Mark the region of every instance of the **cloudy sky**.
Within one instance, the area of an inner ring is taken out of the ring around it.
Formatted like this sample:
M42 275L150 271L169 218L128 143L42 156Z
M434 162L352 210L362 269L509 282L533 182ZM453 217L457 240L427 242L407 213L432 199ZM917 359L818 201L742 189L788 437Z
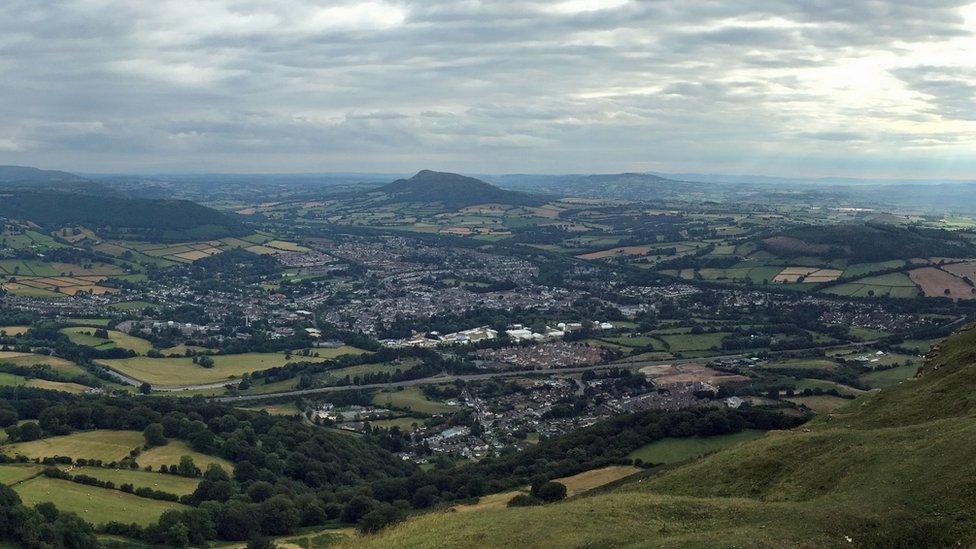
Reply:
M544 172L689 171L803 176L928 177L976 178L976 5L970 0L575 0L555 1L401 0L341 1L172 0L6 0L0 3L0 162L91 172L306 172L343 171L404 172L424 168L473 172Z

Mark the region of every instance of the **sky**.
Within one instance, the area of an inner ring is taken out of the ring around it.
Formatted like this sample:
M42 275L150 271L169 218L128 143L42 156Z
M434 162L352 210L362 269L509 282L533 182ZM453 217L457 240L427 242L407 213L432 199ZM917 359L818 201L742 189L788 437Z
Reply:
M976 179L976 4L969 0L560 0L556 1L400 0L339 1L173 0L4 0L0 5L0 163L89 172L408 172L424 168L472 173L604 173L629 171L742 173L800 177L935 178Z

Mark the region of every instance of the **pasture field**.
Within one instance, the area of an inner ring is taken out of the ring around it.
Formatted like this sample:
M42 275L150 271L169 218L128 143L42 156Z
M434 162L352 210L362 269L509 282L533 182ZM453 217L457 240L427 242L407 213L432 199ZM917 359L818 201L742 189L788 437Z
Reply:
M914 377L917 372L919 366L915 364L910 364L884 370L880 370L864 374L858 379L871 388L881 388L895 385L910 378Z
M763 366L764 368L791 369L803 369L836 370L838 364L831 360L815 358L796 358L771 362Z
M627 458L640 459L647 463L663 463L668 464L682 461L693 458L743 442L762 437L765 432L757 430L744 430L737 433L707 437L667 438L647 444L629 453Z
M11 485L32 477L40 473L44 468L38 465L18 464L6 464L0 466L0 484Z
M868 277L826 288L822 292L838 295L856 297L894 297L909 298L919 296L919 291L912 279L903 273L893 273L872 277Z
M72 362L62 358L30 353L22 353L14 351L0 351L0 363L6 363L23 366L48 365L53 369L68 375L76 375L86 373L83 369Z
M716 333L690 334L679 334L663 335L659 336L661 340L665 342L670 352L707 351L713 349L720 349L722 340L728 334L723 332Z
M112 481L117 488L126 483L131 484L136 488L144 487L179 495L184 495L193 493L201 479L184 477L175 475L127 469L115 469L99 467L74 467L70 474L74 475L83 474L104 481Z
M387 363L374 363L351 366L327 371L321 375L325 378L335 380L341 379L347 376L353 378L367 374L384 373L392 374L410 369L415 364L411 362L406 362L401 364Z
M924 267L909 271L910 279L919 286L926 297L948 297L952 299L976 299L976 288L959 277L943 270L933 267Z
M144 438L142 433L134 431L96 430L45 438L33 441L16 443L0 446L0 450L10 456L23 455L29 458L39 458L55 456L69 456L75 459L97 459L106 462L117 461L129 455L130 450L144 445Z
M140 467L152 466L153 470L159 470L162 465L175 465L179 463L182 456L188 456L192 458L197 467L204 471L211 464L216 464L222 467L226 472L231 473L234 468L232 463L222 458L198 452L189 447L186 443L180 440L170 439L168 444L143 451L136 459ZM141 433L137 433L142 439Z
M18 375L4 372L0 372L0 386L21 387L27 387L60 391L77 394L83 393L89 388L76 383L52 381L40 379L31 379Z
M850 400L832 395L813 395L811 396L803 396L787 398L788 401L805 406L817 413L825 413L830 412L850 402Z
M145 355L153 347L149 341L114 330L107 330L108 339L101 338L94 335L96 328L84 327L70 327L61 330L73 343L94 348L98 350L106 350L117 348L131 350L141 355Z
M419 387L408 387L398 391L381 391L374 396L373 401L377 406L407 409L421 413L430 414L447 413L455 410L455 408L444 403L428 400Z
M12 337L17 336L23 335L29 330L29 326L0 326L0 335L4 335Z
M892 260L890 261L867 263L860 263L851 265L845 268L842 275L845 278L855 278L863 276L873 272L903 267L907 263L903 260Z
M16 485L14 488L26 505L31 506L45 502L52 502L61 510L75 512L84 519L96 525L114 521L126 523L136 523L144 526L156 521L166 510L187 508L181 504L144 498L116 490L95 487L41 476Z
M241 377L245 373L281 366L289 362L323 362L345 354L358 354L364 351L353 347L344 346L332 349L318 349L320 357L308 357L293 355L290 361L286 359L285 353L248 353L232 355L210 355L214 362L214 368L205 368L193 363L191 357L163 358L137 357L122 359L99 360L98 363L143 382L161 386L170 386L215 383Z
M264 411L271 415L292 416L296 416L300 414L300 410L294 404L288 403L290 404L270 404L266 405L244 406L240 408L245 410L259 412Z
M371 420L369 422L371 426L387 429L394 427L399 427L403 431L410 430L415 423L420 426L424 426L424 419L407 416L405 417L395 418L391 419Z
M797 381L794 385L794 390L798 393L806 389L837 390L839 394L856 396L865 392L865 391L852 387L831 381L816 379L806 378Z
M630 466L608 466L603 468L587 471L571 476L553 479L557 482L564 484L567 490L567 498L579 495L640 472L642 469ZM452 510L462 512L483 511L493 509L502 509L506 508L508 501L517 495L529 492L526 488L482 496L475 504L455 506Z

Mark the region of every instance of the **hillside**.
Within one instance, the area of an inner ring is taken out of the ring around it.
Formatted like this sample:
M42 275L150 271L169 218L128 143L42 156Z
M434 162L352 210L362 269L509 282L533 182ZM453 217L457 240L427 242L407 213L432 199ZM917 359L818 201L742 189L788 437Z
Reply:
M644 477L600 494L539 507L425 515L356 544L371 547L408 547L513 546L532 547L577 546L837 546L900 547L970 545L976 542L976 528L971 519L976 509L976 467L971 459L976 447L976 333L972 326L944 341L937 355L927 361L918 378L879 392L867 393L839 410L793 430L773 432L761 438L661 472L648 472Z
M80 225L96 230L102 236L123 236L131 238L151 237L156 240L217 238L241 233L240 223L227 215L189 201L156 199L133 199L114 196L100 196L52 191L0 191L0 216L32 222L45 227L56 228L71 225Z
M475 205L489 203L516 206L538 206L546 201L542 198L519 192L501 189L478 179L451 173L422 170L409 179L400 179L374 190L369 194L378 198L381 202L430 203L439 203L448 208L457 209Z
M959 235L943 230L912 227L902 227L877 223L865 224L850 224L797 227L763 240L762 245L769 251L781 257L818 256L831 259L846 258L855 261L882 261L886 260L937 257L970 257L976 255L976 247Z
M43 170L32 167L15 166L5 165L0 167L0 183L50 183L61 182L78 183L88 181L84 178L67 172L51 170Z

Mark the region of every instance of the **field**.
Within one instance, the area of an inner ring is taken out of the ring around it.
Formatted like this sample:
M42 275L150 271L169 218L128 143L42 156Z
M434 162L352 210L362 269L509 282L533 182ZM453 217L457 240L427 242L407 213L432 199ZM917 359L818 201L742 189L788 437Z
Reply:
M454 408L445 404L427 399L421 390L416 387L408 387L399 391L384 391L380 392L374 396L373 401L377 406L391 407L405 409L427 414L434 414L452 412Z
M884 370L880 370L862 375L859 379L868 386L874 388L880 388L895 385L909 378L914 377L918 369L918 365L913 364L911 365L904 365Z
M805 406L811 410L818 413L823 413L830 412L844 405L848 404L851 400L831 395L813 395L811 396L803 396L788 398L786 400Z
M132 484L135 488L146 487L178 495L190 494L195 490L200 481L196 478L191 478L174 475L126 469L115 469L96 467L76 467L71 470L72 475L82 474L104 481L112 481L117 488L125 483Z
M201 470L205 470L209 464L217 464L229 473L233 471L233 464L225 459L201 453L192 449L183 441L171 439L165 446L154 447L141 453L136 460L141 467L152 466L153 470L157 470L163 465L171 465L178 464L182 456L190 456Z
M640 472L640 468L629 466L608 466L603 468L587 471L571 476L553 479L563 484L567 487L567 498L582 494L591 490L598 488ZM527 488L482 496L475 504L455 506L453 510L461 512L482 511L506 508L508 501L520 493L526 493Z
M181 504L144 498L116 490L106 489L84 485L65 480L53 479L41 476L19 484L14 488L26 505L31 506L45 502L55 503L60 510L75 512L84 519L96 525L112 521L145 525L155 522L163 512L169 509L185 509Z
M827 359L807 358L800 358L796 359L790 359L777 361L766 364L764 368L791 369L809 369L834 370L838 367L837 363Z
M77 394L83 393L89 388L75 383L51 381L40 379L29 379L22 376L4 372L0 372L0 386L19 386L67 392Z
M32 477L40 473L44 467L37 465L19 465L0 465L0 484L9 485L19 482Z
M934 267L924 267L909 271L910 279L919 286L926 297L948 297L954 299L976 299L976 288L959 277Z
M755 439L763 436L764 432L755 430L745 430L737 433L707 437L667 438L650 443L631 452L627 457L634 459L641 459L647 463L675 463L693 458L731 446L738 443Z
M61 358L46 355L42 355L12 351L0 351L0 363L7 363L22 366L48 365L53 369L68 375L76 375L86 373L83 369L72 362Z
M151 343L144 339L132 336L116 330L107 330L108 339L93 336L97 328L83 327L71 327L60 330L75 344L92 347L101 351L117 348L131 350L141 355L145 355L152 347Z
M194 364L190 357L168 358L157 358L137 357L125 359L100 360L99 363L140 381L161 386L167 386L215 383L241 377L245 373L284 365L288 362L284 353L246 353L235 355L212 355L214 368L205 368ZM364 352L353 347L345 346L333 349L319 349L320 357L292 356L291 362L323 362L344 354L356 354Z
M74 433L70 435L51 437L28 442L23 442L0 446L0 450L10 456L23 455L29 458L39 458L55 456L69 456L73 458L97 459L106 462L117 461L129 455L130 450L144 445L143 434L135 431L96 430Z
M722 340L728 334L720 332L716 333L692 334L668 334L659 336L667 345L669 352L675 352L702 351L716 349L720 349Z
M29 328L28 326L2 326L0 329L0 335L12 336L19 336L25 334Z
M899 297L903 298L916 297L920 292L911 279L903 273L893 273L884 275L864 278L830 287L822 290L826 293L845 296L858 297Z

